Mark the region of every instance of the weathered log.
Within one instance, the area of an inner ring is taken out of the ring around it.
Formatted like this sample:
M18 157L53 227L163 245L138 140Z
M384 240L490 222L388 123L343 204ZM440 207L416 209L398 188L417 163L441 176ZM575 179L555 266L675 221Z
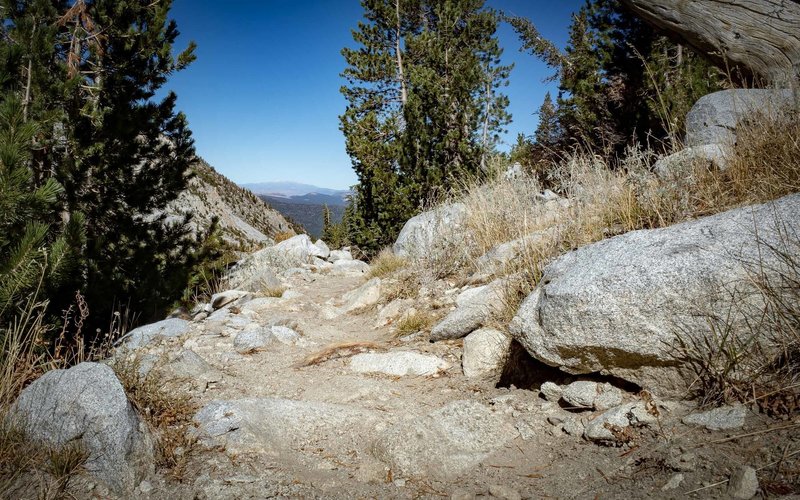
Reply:
M764 78L771 84L784 85L800 76L800 0L621 0L634 12L653 25L674 35L720 64L739 67L747 72Z

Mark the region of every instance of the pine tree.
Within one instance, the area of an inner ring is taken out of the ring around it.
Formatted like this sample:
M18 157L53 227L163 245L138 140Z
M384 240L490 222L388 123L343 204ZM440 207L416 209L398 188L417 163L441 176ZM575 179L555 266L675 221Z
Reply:
M340 117L340 127L345 136L347 150L358 179L351 205L349 234L354 243L367 253L374 253L391 241L411 214L412 208L400 192L398 165L400 140L403 130L402 112L407 100L407 75L404 40L416 27L413 21L417 7L416 2L407 0L363 0L364 20L352 34L359 48L341 50L348 67L343 74L349 83L340 90L348 101L347 111Z
M173 301L179 298L199 257L197 241L188 235L187 220L167 221L164 208L186 187L188 167L195 160L192 140L183 115L175 111L175 94L156 100L156 93L172 74L193 61L193 45L175 58L171 52L179 31L168 17L171 1L145 2L138 0L34 0L23 2L3 0L3 39L0 45L0 64L7 71L0 80L4 93L15 95L22 101L24 117L41 125L29 146L33 186L42 186L52 178L64 188L50 221L51 225L67 219L71 225L82 224L86 239L71 242L80 257L80 266L68 276L68 288L86 295L92 315L87 330L105 326L115 304L126 304L144 321L161 316ZM66 308L72 294L53 294L51 307L56 312Z
M561 134L559 126L557 110L551 96L550 92L547 92L543 102L539 109L538 114L539 121L534 136L535 143L542 148L553 148L561 139Z
M467 176L479 174L486 155L493 148L496 137L510 118L506 111L507 98L497 90L506 83L511 67L498 65L502 51L495 35L498 19L496 12L483 9L483 0L446 0L425 5L423 31L408 38L406 42L411 63L409 73L409 98L403 114L406 127L403 146L403 155L400 161L404 192L418 208L438 192L446 192L457 186Z
M369 255L392 242L407 219L418 211L436 193L449 191L467 175L479 175L488 154L493 151L502 127L510 121L506 109L508 100L499 90L507 81L510 68L499 64L501 51L495 35L498 19L497 13L483 9L483 0L448 0L435 2L419 0L363 0L364 18L353 35L358 48L342 50L348 66L343 74L349 83L341 90L348 101L347 109L340 119L347 150L358 178L347 221L349 238Z
M58 211L58 197L64 190L52 177L36 188L31 165L30 145L38 131L38 125L25 117L25 104L9 95L0 105L0 331L5 328L9 319L18 313L25 303L34 296L40 300L46 300L48 293L58 289L67 277L75 261L74 244L82 238L80 221L76 219L64 227L56 227L51 222Z

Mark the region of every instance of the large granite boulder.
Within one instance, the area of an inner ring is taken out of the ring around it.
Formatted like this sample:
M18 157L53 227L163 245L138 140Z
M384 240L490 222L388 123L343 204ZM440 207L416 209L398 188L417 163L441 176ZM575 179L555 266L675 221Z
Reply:
M463 235L463 227L467 210L465 205L461 203L444 205L434 210L424 212L407 221L393 246L393 250L396 255L404 257L417 258L427 257L439 247L443 246L445 242L458 235Z
M144 425L135 412L128 400L122 386L111 368L103 364L83 362L67 370L52 370L35 381L22 392L12 408L11 415L12 423L19 426L29 439L57 448L76 442L88 453L85 469L119 494L130 494L143 478L154 469L153 443Z
M275 245L273 249L278 252L284 254L302 262L306 262L310 261L312 257L326 258L330 252L327 247L321 248L314 244L308 235L302 234L290 238Z
M785 112L796 105L795 96L792 90L752 89L732 89L712 93L700 98L691 109L686 118L686 146L691 147L712 144L727 146L734 144L736 139L736 129L742 121L762 113L772 116Z
M725 318L729 312L729 294L734 288L744 294L754 291L750 277L760 261L765 271L780 268L780 263L770 246L796 252L800 246L785 245L785 239L800 234L800 194L794 194L766 204L742 208L662 229L636 231L589 245L562 256L546 267L539 285L520 307L510 327L511 333L534 358L573 374L600 372L609 373L652 389L661 394L680 391L684 382L680 377L673 349L677 334L699 338L709 332L709 315ZM732 316L734 331L748 332L742 323L746 319Z

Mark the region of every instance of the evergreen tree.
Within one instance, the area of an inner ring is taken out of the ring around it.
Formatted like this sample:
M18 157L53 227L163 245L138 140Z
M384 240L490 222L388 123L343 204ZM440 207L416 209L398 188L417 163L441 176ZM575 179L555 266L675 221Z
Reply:
M534 136L535 143L542 148L552 148L558 143L561 138L561 134L559 126L557 110L551 96L550 92L547 92L543 102L539 109L538 113L539 122L536 130Z
M346 148L359 181L352 200L348 232L354 243L366 252L375 252L390 242L411 213L411 207L400 192L398 163L400 140L403 129L402 114L407 98L407 75L404 42L405 37L416 28L413 22L417 2L405 0L363 0L364 20L352 34L359 48L342 50L347 66L343 74L349 84L340 89L348 102L347 111L340 117L341 129L345 136Z
M507 98L498 90L506 81L510 68L499 65L500 49L495 36L497 14L483 9L483 0L451 0L432 2L417 0L363 0L364 18L353 35L358 48L342 50L348 66L343 75L349 82L342 90L349 104L341 119L341 126L358 180L347 220L348 234L353 243L369 254L392 242L404 223L438 190L448 191L465 175L478 174L487 154L493 149L499 132L508 121Z
M58 211L58 198L63 189L53 178L49 178L42 186L35 187L31 168L30 145L38 131L37 125L25 117L24 104L10 96L0 104L0 331L5 328L9 319L18 313L32 296L45 300L48 295L61 287L75 261L74 245L82 239L80 221L75 219L65 227L54 227L51 221L55 219Z
M171 51L179 31L168 17L171 1L149 2L138 0L35 0L27 1L3 0L3 38L0 44L0 64L5 71L0 81L4 95L15 95L23 104L23 117L40 125L29 147L33 186L42 186L53 180L64 188L58 199L58 208L50 217L50 225L66 220L72 225L82 224L86 239L72 242L81 264L68 277L66 286L85 295L92 313L89 328L105 326L115 304L127 304L143 321L159 317L180 295L201 255L197 241L189 236L186 220L166 221L165 208L186 187L188 167L195 160L192 140L183 115L175 112L175 94L156 100L155 95L169 76L193 61L193 46L175 58ZM53 294L52 310L65 309L72 294Z
M422 31L406 40L411 62L408 103L404 109L405 129L401 170L405 194L419 207L438 191L448 192L467 176L479 174L486 154L493 146L493 141L483 140L490 135L494 139L510 119L506 112L507 98L496 90L506 83L511 67L498 65L502 51L495 36L498 20L497 13L483 9L483 0L448 0L426 4L424 11L425 20Z

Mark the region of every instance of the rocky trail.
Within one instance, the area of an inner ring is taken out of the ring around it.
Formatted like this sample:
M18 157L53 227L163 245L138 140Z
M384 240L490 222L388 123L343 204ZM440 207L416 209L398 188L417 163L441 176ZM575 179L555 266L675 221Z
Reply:
M426 332L398 338L381 302L380 280L367 281L362 273L303 272L291 274L284 282L287 288L281 299L226 291L218 303L234 299L202 320L180 325L176 336L168 319L141 339L148 343L138 350L182 390L189 391L199 410L194 419L197 444L179 482L158 476L135 487L139 496L169 498L473 498L483 496L503 498L681 498L697 488L699 497L728 497L727 480L741 465L771 459L777 443L793 434L779 431L711 444L764 426L762 419L736 406L710 420L701 414L698 427L681 424L681 419L696 409L687 403L655 401L591 380L563 386L574 380L561 375L558 386L497 388L493 382L463 376L461 340L431 343Z

